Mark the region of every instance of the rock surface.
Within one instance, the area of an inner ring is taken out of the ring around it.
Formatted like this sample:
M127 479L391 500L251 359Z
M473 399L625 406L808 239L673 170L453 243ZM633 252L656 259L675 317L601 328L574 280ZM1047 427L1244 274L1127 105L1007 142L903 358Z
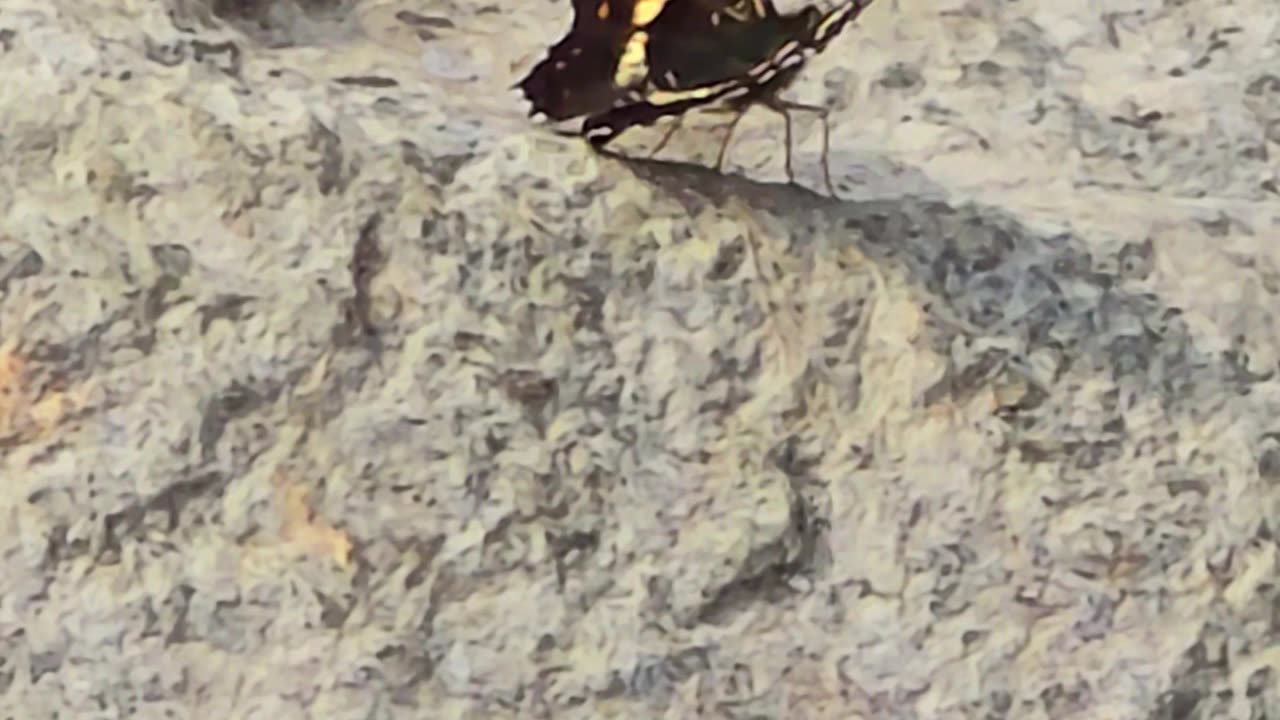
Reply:
M605 158L531 123L508 88L568 23L566 3L492 5L364 1L304 7L223 0L5 0L0 22L0 718L491 718L1260 718L1280 715L1280 589L1276 583L1280 418L1280 7L1270 0L1095 3L883 0L807 69L793 96L830 105L838 199L782 184L779 119L753 111L735 135L728 176L701 169L719 143L710 121L691 121L656 162ZM796 119L802 184L819 189L817 125ZM619 150L641 152L656 130L631 133Z

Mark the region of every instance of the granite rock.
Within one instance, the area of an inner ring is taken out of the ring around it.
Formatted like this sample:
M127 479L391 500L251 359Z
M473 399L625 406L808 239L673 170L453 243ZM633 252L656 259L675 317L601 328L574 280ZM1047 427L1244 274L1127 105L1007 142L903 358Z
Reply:
M636 130L608 157L532 122L509 87L568 24L566 2L503 6L482 3L6 0L0 21L0 718L492 718L1260 718L1280 715L1280 589L1275 585L1280 498L1279 257L1280 7L1267 0L1091 3L882 0L807 69L791 94L830 107L836 198L820 195L818 125L796 118L798 186L783 183L780 120L752 110L735 135L725 175L708 170L723 117L692 118L656 160L639 159L662 128Z

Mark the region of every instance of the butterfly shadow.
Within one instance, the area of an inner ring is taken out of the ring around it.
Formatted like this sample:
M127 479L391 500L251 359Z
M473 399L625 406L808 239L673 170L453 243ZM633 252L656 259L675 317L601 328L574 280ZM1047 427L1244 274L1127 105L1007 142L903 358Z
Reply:
M873 197L883 197L887 189L883 180L885 176L893 176L893 191L909 190L916 197L942 198L946 195L944 189L922 174L907 168L891 166L879 157L846 156L839 166L848 170L837 177L830 191L825 193L817 189L827 184L820 174L813 186L793 179L780 180L755 178L743 173L720 169L697 160L674 157L656 157L654 152L642 155L606 147L594 149L598 155L617 162L638 178L682 197L688 197L691 191L720 205L733 197L756 207L766 208L776 206L811 209L861 202Z
M755 181L690 163L624 158L626 168L694 213L716 211L733 218L748 240L764 238L793 261L786 272L769 263L755 263L761 281L821 264L849 263L849 245L867 260L864 270L898 288L897 306L910 305L923 317L911 345L927 349L945 364L939 378L915 397L919 406L943 411L992 403L992 427L1000 427L993 451L1049 471L1024 477L1047 504L1038 522L1050 522L1057 502L1090 503L1095 524L1117 540L1107 561L1117 568L1137 556L1150 573L1184 562L1185 549L1152 538L1171 531L1197 537L1220 534L1234 543L1273 542L1266 514L1243 508L1220 514L1211 508L1228 500L1214 478L1241 475L1238 449L1257 470L1241 479L1251 497L1275 501L1267 483L1280 474L1280 432L1275 429L1273 400L1280 391L1280 371L1251 360L1244 347L1223 352L1184 319L1182 310L1143 281L1156 272L1159 246L1142 237L1112 242L1021 220L1008 209L895 186L897 176L887 173L868 182L881 185L878 199L834 199L800 186ZM1203 439L1202 427L1247 428L1240 444L1219 458L1220 443ZM1209 452L1197 471L1173 462L1149 476L1150 458ZM879 297L838 299L866 311L849 312L849 336L855 336ZM1144 516L1137 520L1120 506L1112 513L1103 498L1118 497L1138 492ZM1195 673L1175 671L1167 682L1180 693L1197 682ZM1053 612L1051 603L1031 592L1018 601ZM999 562L999 548L979 552L987 561ZM1025 388L1007 400L997 388ZM989 492L1002 493L1001 478ZM857 397L856 382L845 397ZM811 371L822 377L821 361Z
M1027 359L1039 353L1059 357L1064 368L1090 368L1098 378L1133 396L1155 395L1168 413L1195 414L1220 395L1246 395L1249 384L1280 381L1275 373L1255 374L1242 356L1217 357L1199 347L1179 308L1167 304L1136 281L1154 268L1152 243L1137 238L1105 257L1099 243L1071 232L1050 232L1029 226L1002 207L950 200L938 185L907 168L873 169L858 197L831 197L799 184L755 180L688 161L642 158L599 150L645 182L664 191L692 214L714 207L730 214L743 214L745 223L760 227L759 219L789 236L790 252L813 253L813 262L822 261L814 248L852 244L882 271L905 277L936 336L930 342L942 350L961 338L966 344L998 337L1016 347L987 360L1018 374L1030 374ZM976 387L959 387L989 380L971 368L957 367L942 382L949 392L972 393ZM1083 452L1089 441L1063 443L1060 452Z

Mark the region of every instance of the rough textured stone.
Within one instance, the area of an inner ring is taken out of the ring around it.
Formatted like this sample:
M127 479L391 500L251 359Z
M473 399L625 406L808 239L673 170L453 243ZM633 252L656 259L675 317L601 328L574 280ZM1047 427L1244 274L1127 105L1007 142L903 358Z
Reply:
M172 0L6 0L0 18L0 718L693 718L1260 718L1280 715L1276 515L1280 507L1279 175L1280 8L1269 0L1091 3L881 2L807 69L793 96L831 105L837 200L782 184L780 120L755 111L739 126L726 176L697 167L715 156L720 118L692 118L655 162L601 157L528 121L509 87L569 21L565 2L517 5ZM798 116L796 165L805 186L819 188L817 124ZM618 150L642 154L658 128L628 133Z

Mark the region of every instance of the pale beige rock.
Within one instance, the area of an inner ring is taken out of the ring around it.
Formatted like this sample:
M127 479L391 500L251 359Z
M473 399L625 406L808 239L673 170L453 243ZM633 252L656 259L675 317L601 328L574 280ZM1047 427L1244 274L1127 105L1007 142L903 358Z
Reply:
M0 718L390 718L1260 718L1280 714L1275 529L1280 503L1277 235L1280 230L1280 7L1270 2L879 2L804 73L790 95L833 107L831 164L840 199L782 185L781 119L754 109L737 130L726 177L685 162L714 159L723 117L690 118L656 163L602 157L531 122L509 87L569 24L566 3L427 5L390 0L302 6L260 3L235 17L200 1L7 0L0 12L0 692ZM820 188L818 124L798 116L796 166L805 187ZM663 128L628 132L617 149L641 155Z

